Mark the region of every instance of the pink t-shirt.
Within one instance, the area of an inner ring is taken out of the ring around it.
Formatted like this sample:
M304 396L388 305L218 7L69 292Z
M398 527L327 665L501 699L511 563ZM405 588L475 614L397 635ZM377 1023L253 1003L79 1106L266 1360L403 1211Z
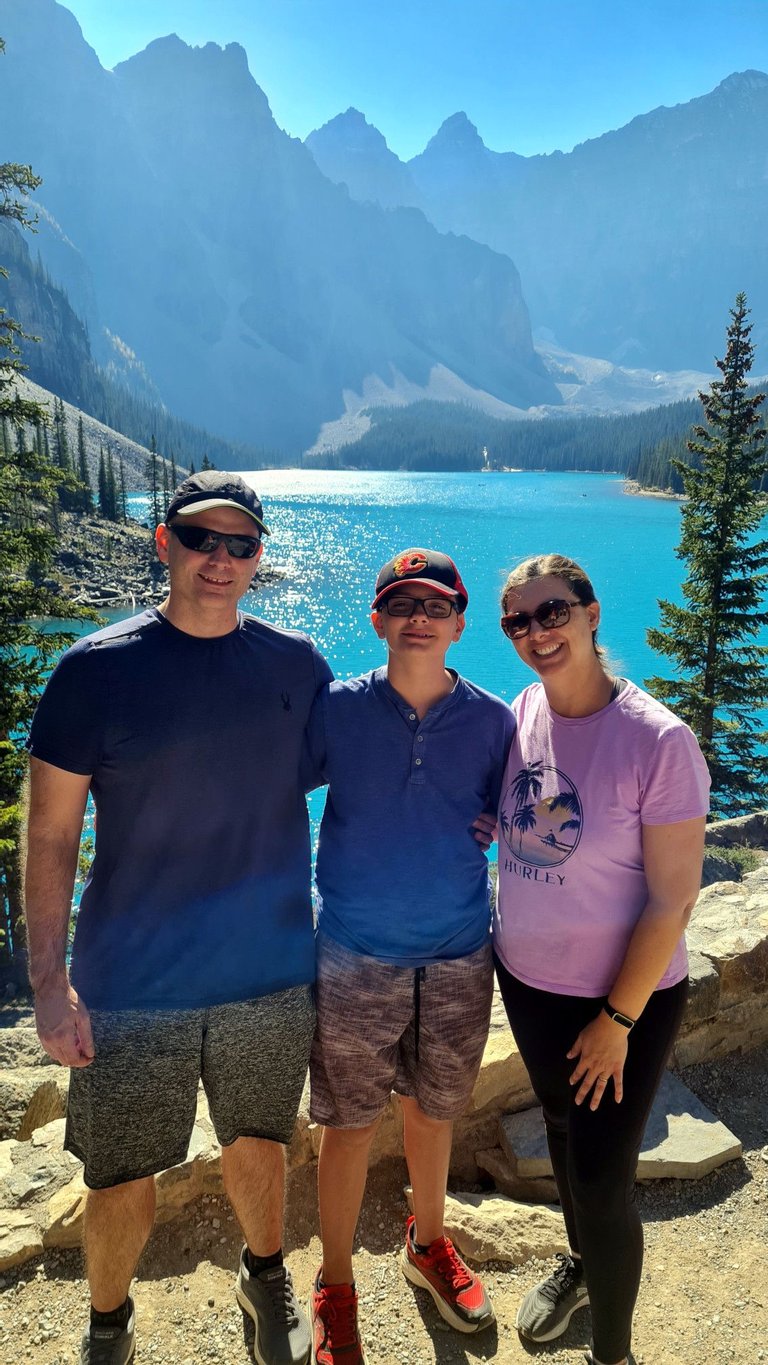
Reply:
M494 949L511 974L532 987L560 994L598 997L609 992L619 972L633 929L647 901L640 826L673 823L704 815L708 809L709 773L692 731L659 702L630 682L606 708L587 717L565 718L552 712L540 682L525 689L512 704L518 727L508 759L499 811L499 884L494 926ZM674 985L687 974L687 956L682 936L659 987Z

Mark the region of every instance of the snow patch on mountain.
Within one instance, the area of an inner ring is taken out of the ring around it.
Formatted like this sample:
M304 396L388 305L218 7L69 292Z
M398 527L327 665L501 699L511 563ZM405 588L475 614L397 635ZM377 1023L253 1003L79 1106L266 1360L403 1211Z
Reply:
M307 453L312 455L336 451L361 439L371 427L370 409L378 407L399 407L425 400L464 403L497 418L509 420L538 420L568 416L606 416L629 413L694 397L711 383L713 374L692 370L666 372L622 367L604 359L570 353L548 334L534 334L535 346L563 398L563 405L541 405L525 409L505 403L487 392L472 387L443 365L434 366L425 385L414 383L393 367L388 382L378 374L368 374L359 391L347 388L343 392L344 412L338 418L325 422Z

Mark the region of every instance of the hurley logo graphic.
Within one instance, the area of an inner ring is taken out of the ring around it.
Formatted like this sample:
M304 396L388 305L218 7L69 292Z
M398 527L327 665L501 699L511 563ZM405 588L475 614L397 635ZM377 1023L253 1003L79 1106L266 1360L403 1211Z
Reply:
M505 842L516 859L535 868L550 868L564 862L572 855L582 835L583 813L578 792L569 778L555 767L534 761L519 771L505 793L501 804L500 819Z
M291 712L292 710L291 702L289 694L286 692L281 692L281 698L283 709L287 712Z

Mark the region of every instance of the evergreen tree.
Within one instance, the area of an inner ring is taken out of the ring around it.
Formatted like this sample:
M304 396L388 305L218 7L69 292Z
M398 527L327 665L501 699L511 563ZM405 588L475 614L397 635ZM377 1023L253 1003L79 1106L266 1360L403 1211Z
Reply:
M106 502L107 498L106 485L106 469L103 445L100 444L98 465L97 472L97 501L99 514L103 517L106 517Z
M53 420L54 442L54 453L55 461L59 468L66 473L71 472L72 466L63 400L54 397L54 416Z
M146 463L145 470L148 481L150 501L149 508L149 514L151 522L151 529L155 529L161 522L163 514L160 507L160 473L155 434L151 435L149 446L149 453Z
M77 472L79 481L82 486L82 501L81 510L88 512L93 511L93 499L88 466L84 434L83 417L79 413L78 420L78 465Z
M117 489L113 455L111 449L108 449L106 467L107 507L107 517L114 522L120 519L119 515Z
M124 523L128 521L126 487L124 458L121 453L119 460L119 478L118 499L119 519Z
M44 679L52 661L70 637L58 632L44 633L37 623L44 617L79 619L93 616L67 601L48 586L56 540L56 508L62 473L26 434L48 419L41 406L19 396L17 380L23 369L17 343L24 335L22 325L0 308L0 426L3 432L0 465L0 960L19 959L18 977L22 978L24 940L21 895L19 840L26 761L23 743ZM32 222L24 197L40 183L28 167L0 164L0 216L27 226Z
M646 685L692 727L700 743L712 777L712 807L718 815L735 815L763 804L768 796L768 758L762 750L768 736L761 728L760 711L768 702L768 648L755 640L768 623L765 594L768 578L768 540L758 538L759 526L768 507L768 499L759 491L765 470L766 434L757 411L765 395L749 393L746 380L754 358L746 296L740 292L730 313L725 359L716 361L722 375L700 396L707 425L695 425L688 447L696 462L675 461L687 498L682 510L682 535L676 554L686 563L688 575L682 587L685 606L660 600L661 626L648 631L650 647L674 662L675 679L651 678Z

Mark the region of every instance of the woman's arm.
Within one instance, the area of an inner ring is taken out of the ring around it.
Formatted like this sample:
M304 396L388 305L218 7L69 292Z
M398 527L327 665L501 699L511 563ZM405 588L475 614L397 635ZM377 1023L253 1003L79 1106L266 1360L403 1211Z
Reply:
M679 939L686 926L700 889L704 844L705 818L699 817L672 824L642 826L642 844L648 899L631 937L624 960L608 997L610 1006L634 1020L638 1018L669 964ZM571 1084L579 1087L574 1100L580 1105L592 1091L590 1108L597 1109L609 1079L613 1077L615 1101L620 1103L623 1093L623 1069L629 1045L629 1031L602 1011L579 1035L566 1056L579 1060L571 1076Z

